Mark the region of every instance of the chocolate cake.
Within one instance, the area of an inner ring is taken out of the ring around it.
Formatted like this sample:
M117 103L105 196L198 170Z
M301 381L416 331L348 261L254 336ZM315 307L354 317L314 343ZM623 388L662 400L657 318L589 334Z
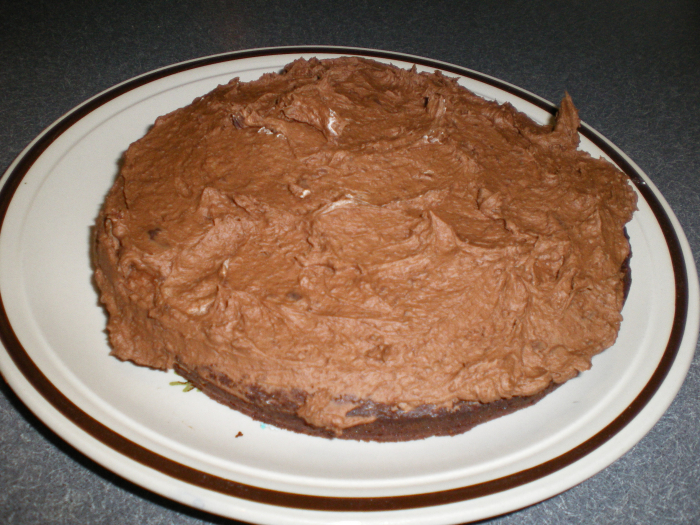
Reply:
M624 229L636 208L636 196L626 176L610 163L578 150L578 113L566 95L554 123L541 126L509 105L482 99L441 73L421 73L359 58L297 60L280 72L246 83L234 79L183 108L159 118L144 137L130 146L97 221L94 246L95 279L109 315L108 332L114 356L146 367L176 370L210 396L254 418L299 432L330 437L391 441L460 433L483 421L529 405L591 365L591 358L614 343L620 326L630 248Z

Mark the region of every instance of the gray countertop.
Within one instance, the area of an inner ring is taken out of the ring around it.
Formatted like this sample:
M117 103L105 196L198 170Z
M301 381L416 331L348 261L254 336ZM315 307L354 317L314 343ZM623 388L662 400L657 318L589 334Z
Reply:
M620 147L649 175L675 211L697 259L700 252L700 1L608 1L410 2L327 1L309 2L200 0L135 2L21 1L0 2L0 171L4 171L28 143L48 125L87 98L115 84L158 67L211 54L260 47L313 44L352 46L402 52L453 63L497 77L557 103L568 90L580 110L582 119ZM9 387L0 379L0 524L221 524L234 522L181 506L119 478L64 443L26 409ZM700 523L700 360L696 355L685 383L666 414L633 449L609 467L571 490L528 508L488 521L502 525L542 523L604 523L627 524Z

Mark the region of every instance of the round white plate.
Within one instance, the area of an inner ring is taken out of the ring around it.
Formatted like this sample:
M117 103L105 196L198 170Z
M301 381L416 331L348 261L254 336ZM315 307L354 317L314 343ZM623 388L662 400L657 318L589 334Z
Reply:
M265 524L449 524L490 517L532 504L569 488L606 467L633 446L663 414L677 392L688 369L696 344L699 316L697 275L687 241L667 203L642 171L617 148L584 124L581 147L596 156L605 156L627 173L639 195L639 208L628 228L632 249L632 286L623 312L624 320L617 343L595 359L591 370L570 381L535 406L488 423L457 437L440 437L405 443L364 443L304 436L261 424L210 400L201 393L169 385L175 375L132 366L109 356L104 314L91 278L90 233L103 198L116 177L119 159L130 143L141 137L157 116L178 108L236 76L248 82L301 56L325 58L353 54L429 71L440 69L483 97L509 102L541 123L550 121L555 109L550 103L504 82L455 66L406 55L358 49L305 47L255 50L208 57L164 68L127 81L89 100L52 125L25 150L4 175L0 197L0 335L5 350L0 352L0 369L13 390L50 428L92 459L137 484L185 504L230 517Z

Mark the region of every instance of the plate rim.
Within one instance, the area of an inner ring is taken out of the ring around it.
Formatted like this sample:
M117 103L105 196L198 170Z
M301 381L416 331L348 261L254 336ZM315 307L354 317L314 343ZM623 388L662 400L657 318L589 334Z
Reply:
M674 223L673 211L664 206L661 194L644 178L642 170L613 144L586 124L582 122L578 132L603 151L630 179L650 207L663 234L670 255L676 290L674 318L666 347L660 361L648 382L628 407L602 430L581 444L557 457L516 473L484 482L441 491L396 496L362 497L321 496L279 491L245 484L216 476L176 462L127 439L83 411L54 386L29 356L16 335L8 317L0 289L0 340L17 369L42 398L78 428L114 451L171 478L228 496L268 505L318 511L390 511L415 509L476 499L519 487L538 480L572 465L609 441L630 423L650 402L673 366L686 333L690 297L689 274L683 247ZM0 182L0 234L10 204L16 191L33 164L54 141L81 119L108 102L138 87L181 72L219 63L274 55L341 54L402 61L459 75L482 82L516 96L554 115L558 107L539 96L496 78L459 66L427 58L389 51L337 46L287 46L236 51L203 57L159 68L120 83L94 96L62 116L32 141L10 166Z

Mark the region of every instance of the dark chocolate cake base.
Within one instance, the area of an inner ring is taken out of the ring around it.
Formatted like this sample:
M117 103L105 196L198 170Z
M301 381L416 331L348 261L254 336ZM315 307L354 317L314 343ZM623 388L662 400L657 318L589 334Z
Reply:
M327 429L314 427L295 414L305 397L302 393L292 394L286 393L268 394L261 391L249 390L246 401L220 388L213 380L205 378L205 375L225 383L227 378L222 377L209 370L194 373L176 365L175 371L213 399L259 421L292 431L319 437L382 442L395 442L422 439L433 436L451 436L463 433L478 425L533 405L559 386L553 383L535 396L517 397L485 404L477 402L460 402L451 410L426 405L407 412L385 405L367 402L352 411L350 415L377 417L373 422L346 428L338 435Z

